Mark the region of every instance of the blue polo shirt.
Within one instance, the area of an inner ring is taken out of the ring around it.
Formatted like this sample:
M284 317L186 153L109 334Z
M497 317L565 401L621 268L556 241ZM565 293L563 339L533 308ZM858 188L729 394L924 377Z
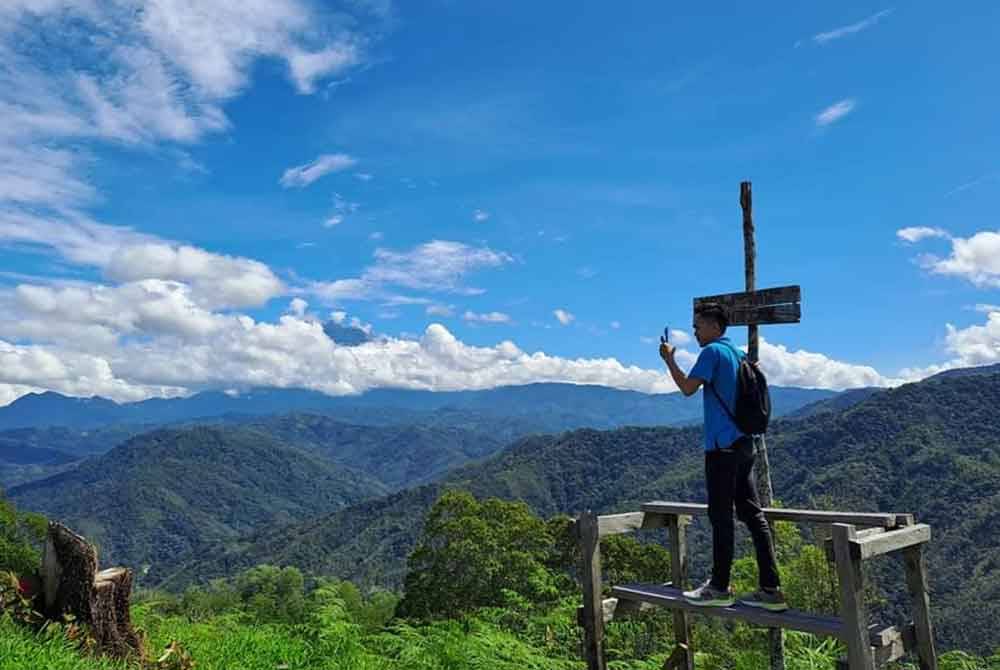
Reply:
M727 337L722 337L710 343L703 348L694 366L689 373L689 377L695 377L712 384L717 394L724 401L731 412L735 409L737 386L737 373L742 352L737 355L735 347ZM703 388L704 426L705 441L704 446L706 451L727 447L744 435L735 425L712 392Z

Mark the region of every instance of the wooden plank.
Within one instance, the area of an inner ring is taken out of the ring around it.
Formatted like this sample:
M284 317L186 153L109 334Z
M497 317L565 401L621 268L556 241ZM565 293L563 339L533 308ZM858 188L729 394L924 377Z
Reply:
M768 324L799 323L801 319L801 305L797 304L780 305L749 308L741 308L726 310L730 326Z
M875 670L874 659L867 629L867 618L864 600L864 583L860 558L852 554L851 545L856 538L856 529L851 525L836 522L833 526L833 536L837 570L840 586L840 614L843 622L844 638L848 648L848 658L851 670Z
M768 521L786 521L827 524L838 523L846 523L858 526L891 528L896 525L896 513L857 513L830 511L777 508L766 507L763 511ZM707 504L660 501L652 501L641 505L641 510L646 513L700 515L707 514Z
M920 670L937 670L938 666L934 638L934 632L930 617L929 598L929 593L925 558L923 554L923 544L918 544L903 549L903 554L907 585L910 596L915 628L916 644L919 660Z
M864 560L876 556L896 551L918 544L928 542L931 536L930 526L926 524L916 524L899 529L858 538L854 543L860 551L860 558Z
M728 309L738 309L797 303L801 301L801 287L797 285L785 286L759 290L751 290L740 292L698 297L694 298L693 303L695 307L708 303L717 303L724 306Z
M667 522L671 559L671 572L672 586L677 587L682 591L688 587L688 564L686 532L686 523L681 523L679 517L675 515L668 517ZM680 610L674 610L673 623L676 646L673 665L676 670L694 670L694 654L691 648L691 625L686 613Z
M643 512L628 513L611 515L602 515L598 517L598 531L599 537L604 537L633 531L642 527L643 521L645 516Z
M612 587L612 596L622 600L629 599L652 603L658 606L698 613L719 618L741 620L758 626L784 628L803 631L823 636L843 638L844 630L842 622L839 618L819 615L792 609L781 612L772 612L767 610L735 604L729 607L706 607L689 604L683 597L682 590L671 585L647 584L626 584Z
M582 581L583 585L583 596L584 650L588 670L606 670L606 662L603 649L603 607L598 523L596 515L588 510L579 517L576 525L581 546L583 561Z

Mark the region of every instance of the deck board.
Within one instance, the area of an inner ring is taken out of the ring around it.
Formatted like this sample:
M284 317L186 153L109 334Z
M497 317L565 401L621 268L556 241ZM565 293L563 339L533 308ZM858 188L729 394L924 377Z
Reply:
M741 620L765 627L777 627L813 633L819 635L842 638L844 634L844 627L841 619L837 617L818 615L793 609L782 612L773 612L766 610L737 604L729 607L708 607L692 605L683 598L681 589L667 585L653 584L627 584L612 587L610 596L624 599L645 602L672 609L680 609L716 617Z

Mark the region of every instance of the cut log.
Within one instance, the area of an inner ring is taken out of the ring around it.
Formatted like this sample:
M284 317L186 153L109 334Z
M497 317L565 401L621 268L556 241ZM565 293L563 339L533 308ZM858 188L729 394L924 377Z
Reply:
M129 609L134 572L130 569L119 567L98 571L97 553L94 546L62 524L54 521L49 523L41 576L45 603L45 614L49 619L60 620L65 613L72 614L78 622L89 625L99 652L118 659L134 654L143 655L142 642L132 626Z
M50 592L55 593L52 602L46 597L46 615L53 619L58 619L63 612L69 612L82 621L89 622L91 618L90 611L91 594L97 569L97 555L94 546L59 522L49 521L46 548L45 570L42 576L47 596Z

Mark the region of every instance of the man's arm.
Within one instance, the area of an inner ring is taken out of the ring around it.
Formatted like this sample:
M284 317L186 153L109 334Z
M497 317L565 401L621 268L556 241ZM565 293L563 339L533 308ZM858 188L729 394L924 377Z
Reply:
M688 376L680 369L675 360L674 354L676 350L674 346L666 342L661 341L660 348L660 354L666 364L675 383L685 396L690 396L697 392L704 382L701 378Z

